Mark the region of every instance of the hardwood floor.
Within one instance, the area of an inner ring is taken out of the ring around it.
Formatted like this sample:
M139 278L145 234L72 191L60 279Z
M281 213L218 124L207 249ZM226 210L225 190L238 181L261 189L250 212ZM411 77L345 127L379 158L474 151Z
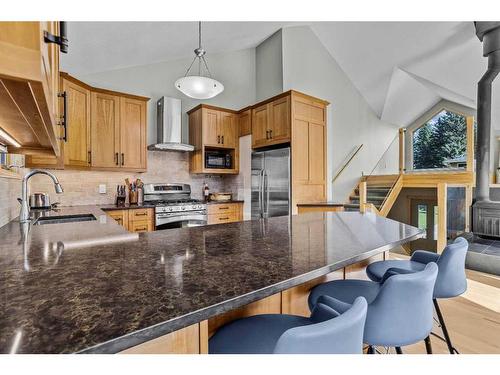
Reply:
M471 270L467 270L468 290L460 297L450 299L438 300L453 344L461 354L500 354L500 277ZM448 354L446 343L433 335L431 339L433 353ZM404 353L425 354L425 344L422 342L417 344L402 348ZM390 259L402 259L406 256L390 253ZM440 328L436 326L433 331L442 336Z

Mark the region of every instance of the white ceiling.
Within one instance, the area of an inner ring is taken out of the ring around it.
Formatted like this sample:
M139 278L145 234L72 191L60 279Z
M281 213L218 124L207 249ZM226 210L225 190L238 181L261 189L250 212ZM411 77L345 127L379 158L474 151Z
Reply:
M475 106L477 82L486 69L486 60L482 56L482 46L475 35L472 22L316 22L308 24L349 77L378 116L388 122L405 127L439 100L446 99L471 107ZM194 56L192 52L197 45L197 22L70 22L68 26L71 53L62 58L62 68L75 74L85 74ZM203 45L210 54L255 47L278 29L298 24L289 22L203 22Z

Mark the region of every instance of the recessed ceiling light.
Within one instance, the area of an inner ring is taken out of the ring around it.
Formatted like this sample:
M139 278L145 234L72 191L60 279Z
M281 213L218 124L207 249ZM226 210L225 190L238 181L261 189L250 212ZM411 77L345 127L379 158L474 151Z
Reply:
M22 146L17 142L17 141L1 128L0 129L0 137L13 146L18 148Z

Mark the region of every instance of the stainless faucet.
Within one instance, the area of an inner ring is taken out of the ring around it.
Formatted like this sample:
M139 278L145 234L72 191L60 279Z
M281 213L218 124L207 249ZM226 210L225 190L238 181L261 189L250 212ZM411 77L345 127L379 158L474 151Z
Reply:
M63 193L63 189L58 180L56 176L51 173L47 171L41 170L33 170L25 175L22 181L22 188L21 207L20 214L19 218L21 223L25 223L30 221L30 211L28 201L28 181L33 175L40 174L44 174L52 178L55 188L56 193L59 194Z

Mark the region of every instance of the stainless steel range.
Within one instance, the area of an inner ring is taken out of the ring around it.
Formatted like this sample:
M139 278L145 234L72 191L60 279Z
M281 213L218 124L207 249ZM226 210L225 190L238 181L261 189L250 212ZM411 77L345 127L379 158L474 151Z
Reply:
M153 204L155 207L155 225L156 229L166 229L184 227L198 226L207 224L207 207L204 202L191 198L191 187L187 184L170 184L154 183L154 184L144 184L144 200L145 204Z

